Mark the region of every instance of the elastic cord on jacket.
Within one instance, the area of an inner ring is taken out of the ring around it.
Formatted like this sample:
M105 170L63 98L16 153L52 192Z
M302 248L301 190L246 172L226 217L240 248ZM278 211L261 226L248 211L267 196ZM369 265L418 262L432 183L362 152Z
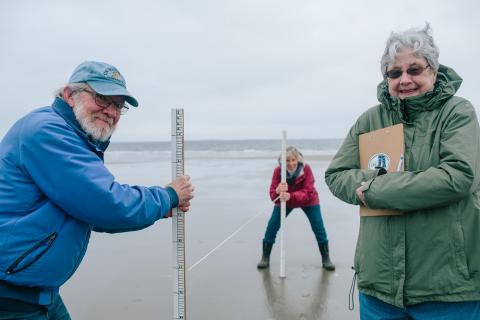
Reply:
M352 281L352 282L349 293L349 301L348 308L350 311L354 310L354 295L355 287L357 276L358 273L355 271L354 274ZM352 265L352 270L355 270L355 269Z

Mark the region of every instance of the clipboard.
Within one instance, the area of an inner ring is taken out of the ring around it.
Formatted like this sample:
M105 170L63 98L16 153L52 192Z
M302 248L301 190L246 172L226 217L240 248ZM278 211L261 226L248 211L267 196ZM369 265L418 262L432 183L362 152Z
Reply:
M387 172L404 171L404 151L405 147L403 129L403 123L376 130L363 134L359 135L359 146L360 168L365 169L373 170L377 167L383 167ZM360 205L360 216L378 216L401 215L401 212L387 209L373 209Z

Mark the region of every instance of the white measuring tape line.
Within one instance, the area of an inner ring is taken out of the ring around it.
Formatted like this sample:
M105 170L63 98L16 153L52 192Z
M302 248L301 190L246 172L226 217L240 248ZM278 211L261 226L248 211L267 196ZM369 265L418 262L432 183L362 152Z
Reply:
M265 206L264 204L263 210L262 210L248 220L229 236L203 257L187 269L187 271L190 271L204 260L218 249L239 232L246 226L262 214L263 214L267 207L267 205L271 205L269 201ZM277 201L279 199L279 195L277 198L273 200L273 202Z

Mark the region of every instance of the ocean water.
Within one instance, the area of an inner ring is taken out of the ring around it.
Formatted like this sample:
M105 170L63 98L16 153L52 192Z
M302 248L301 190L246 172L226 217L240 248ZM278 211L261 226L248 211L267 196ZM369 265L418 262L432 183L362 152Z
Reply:
M258 159L276 158L279 156L281 147L281 140L275 140L213 140L185 141L185 159L192 159ZM105 156L106 163L145 162L149 162L170 158L170 153L172 146L170 141L160 141L158 142L113 142L109 147ZM304 155L308 159L315 160L325 160L331 158L342 143L342 139L291 139L286 143L296 146Z

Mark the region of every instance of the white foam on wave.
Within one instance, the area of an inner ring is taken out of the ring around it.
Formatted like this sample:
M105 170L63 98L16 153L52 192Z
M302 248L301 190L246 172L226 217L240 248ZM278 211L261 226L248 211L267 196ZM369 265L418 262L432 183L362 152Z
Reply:
M185 158L188 159L266 159L276 159L279 155L279 151L247 149L246 150L224 151L211 151L207 150L195 151L185 151ZM171 159L170 151L107 151L105 154L105 163L130 163L153 162L159 162L170 161ZM336 150L306 150L302 152L306 160L318 160L331 158L335 154Z

